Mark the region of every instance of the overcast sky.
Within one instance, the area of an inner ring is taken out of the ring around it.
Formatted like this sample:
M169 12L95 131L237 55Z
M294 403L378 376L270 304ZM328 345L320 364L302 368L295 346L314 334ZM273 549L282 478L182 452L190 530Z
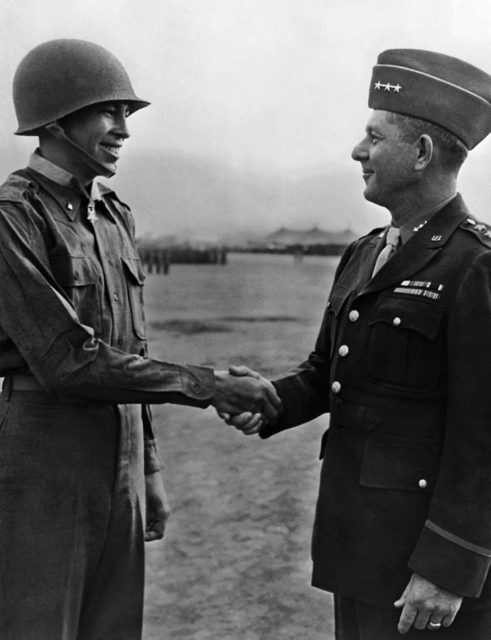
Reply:
M126 66L138 95L151 101L151 107L135 114L130 121L132 137L120 162L130 163L132 150L163 149L213 157L234 167L283 174L313 173L320 167L336 166L357 169L350 157L351 149L361 136L368 114L367 95L371 69L379 52L392 47L411 47L432 49L462 58L491 73L491 2L487 0L103 0L0 0L0 37L3 65L0 83L2 173L30 151L33 141L12 137L16 125L11 100L11 80L17 64L29 49L45 40L58 37L73 37L94 41L110 49ZM491 139L473 151L462 176L461 189L470 205L474 205L491 220Z

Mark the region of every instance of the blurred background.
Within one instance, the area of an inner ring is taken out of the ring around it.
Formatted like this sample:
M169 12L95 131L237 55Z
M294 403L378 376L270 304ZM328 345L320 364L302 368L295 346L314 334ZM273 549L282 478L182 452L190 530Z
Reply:
M386 212L364 201L360 167L349 158L352 148L363 135L367 114L368 85L378 53L387 48L410 47L431 49L459 57L491 73L491 3L485 0L189 0L0 0L0 24L0 169L2 175L25 165L36 140L12 136L16 124L11 99L11 83L16 66L29 49L48 39L70 37L91 40L111 50L126 66L137 94L153 103L128 121L132 137L126 142L112 186L135 213L140 247L147 266L146 296L148 333L152 354L161 359L225 368L230 364L247 364L274 378L304 359L313 345L340 251L351 239L389 221ZM310 587L309 545L317 490L319 439L327 425L325 417L265 442L240 436L220 423L213 411L166 406L153 408L173 511L164 541L148 546L145 640L332 640L331 597ZM460 188L474 216L491 223L491 143L486 140L471 153L461 173Z
M379 51L396 46L432 49L460 57L491 72L491 4L486 0L261 0L46 0L1 0L0 45L2 52L2 73L0 79L0 145L2 174L24 164L34 141L14 137L15 119L11 101L11 80L17 64L29 49L45 40L60 37L86 38L109 48L125 64L138 94L153 104L130 119L131 139L126 143L114 184L121 198L130 202L137 216L140 236L176 236L207 241L237 241L274 232L279 228L338 230L351 229L358 234L386 221L386 213L363 201L361 170L349 157L353 146L361 138L368 115L367 96L372 67ZM489 140L473 151L462 173L461 187L474 214L491 221L490 146Z

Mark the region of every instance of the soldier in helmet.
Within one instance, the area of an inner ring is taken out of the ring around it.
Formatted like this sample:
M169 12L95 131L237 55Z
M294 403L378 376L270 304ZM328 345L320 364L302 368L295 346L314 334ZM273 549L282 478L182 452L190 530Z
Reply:
M86 41L63 39L43 43L28 53L17 68L13 90L19 135L39 137L39 144L25 168L11 174L0 188L0 376L4 377L0 408L0 638L23 640L133 640L141 637L143 586L143 541L162 537L168 512L148 404L169 402L203 408L211 404L221 411L257 410L274 417L279 403L271 384L263 380L252 380L246 395L229 373L148 358L142 298L144 276L134 243L134 224L129 208L95 178L113 176L128 133L127 116L150 104L136 96L122 64L104 48Z
M471 215L457 189L457 175L468 153L491 132L491 76L470 64L450 56L425 50L393 49L380 54L370 82L369 105L372 110L362 139L353 149L352 158L362 166L365 199L388 209L391 220L387 227L376 229L352 244L341 258L314 351L296 371L274 382L284 405L278 421L259 427L264 438L330 411L330 426L321 443L322 468L312 544L313 586L334 593L337 640L396 640L403 633L416 640L434 632L440 640L489 640L491 636L491 401L491 230ZM258 429L258 418L234 419L236 426L250 434Z

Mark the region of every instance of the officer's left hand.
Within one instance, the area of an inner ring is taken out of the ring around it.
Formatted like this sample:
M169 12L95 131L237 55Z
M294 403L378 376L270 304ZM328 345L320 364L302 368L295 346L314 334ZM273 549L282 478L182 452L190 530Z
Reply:
M145 476L146 500L146 518L145 541L152 541L162 539L167 521L170 515L170 504L165 489L162 477L160 472L156 472Z
M412 626L416 629L421 630L425 629L432 630L437 630L441 627L447 627L451 625L462 603L463 598L441 588L416 574L413 574L402 596L393 605L402 610L397 630L402 634L406 633ZM428 623L432 623L433 627Z

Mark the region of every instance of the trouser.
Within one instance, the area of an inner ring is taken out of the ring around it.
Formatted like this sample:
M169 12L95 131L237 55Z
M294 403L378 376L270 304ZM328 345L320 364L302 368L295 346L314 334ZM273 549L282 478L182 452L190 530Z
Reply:
M400 609L383 609L346 597L334 595L336 640L422 640L426 639L431 640L491 640L491 609L483 609L463 610L459 611L452 625L446 628L442 627L437 630L417 630L413 628L402 636L397 630L397 626L401 613Z
M141 639L144 571L144 487L142 429L137 406L125 405L60 403L43 392L7 391L0 398L0 640L137 640Z

